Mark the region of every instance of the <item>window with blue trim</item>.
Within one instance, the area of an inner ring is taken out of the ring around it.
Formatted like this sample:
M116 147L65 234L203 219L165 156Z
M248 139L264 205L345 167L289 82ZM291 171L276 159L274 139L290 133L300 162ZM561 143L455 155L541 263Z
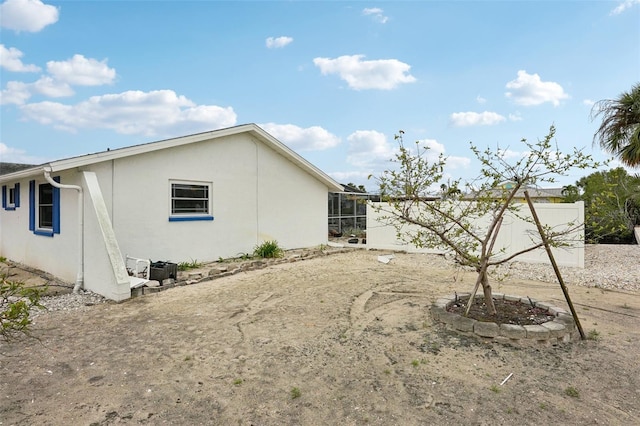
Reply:
M48 183L36 183L35 179L29 182L29 229L37 235L49 236L53 236L60 233L60 189L55 187ZM58 176L53 178L57 182L61 182Z
M3 185L2 188L2 208L6 210L14 210L20 206L20 184L16 183L14 186L10 187Z
M170 181L170 212L169 221L213 220L211 204L211 194L212 184L207 182L177 181Z

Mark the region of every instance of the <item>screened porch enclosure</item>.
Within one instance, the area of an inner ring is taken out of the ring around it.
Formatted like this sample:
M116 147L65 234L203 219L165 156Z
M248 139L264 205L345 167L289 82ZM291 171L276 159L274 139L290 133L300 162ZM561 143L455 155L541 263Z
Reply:
M353 190L349 192L337 193L329 193L328 198L328 224L329 232L345 234L357 234L366 230L366 219L367 201L379 201L380 196L359 191L355 188L352 188L348 185L343 185L346 191Z

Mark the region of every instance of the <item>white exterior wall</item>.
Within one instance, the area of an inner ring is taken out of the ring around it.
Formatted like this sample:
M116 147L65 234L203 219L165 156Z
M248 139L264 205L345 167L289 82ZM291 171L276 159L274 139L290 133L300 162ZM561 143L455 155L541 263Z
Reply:
M10 260L39 269L46 271L70 283L75 282L78 269L79 246L78 239L78 191L66 189L60 189L60 234L56 234L52 237L48 236L36 235L29 228L29 183L30 179L19 180L20 186L20 206L13 211L3 210L0 216L0 226L2 230L2 237L0 241L0 254ZM79 185L78 175L73 172L52 173L52 177L60 176L62 184ZM37 185L47 183L43 174L34 178ZM2 185L13 186L16 182L9 182Z
M396 229L392 226L381 223L379 219L385 213L376 211L372 202L367 207L367 247L372 249L393 250L412 252L435 253L443 253L443 250L431 249L418 249L413 245L405 243L396 237ZM528 223L507 213L504 219L494 247L494 253L504 248L506 256L531 246L528 232L538 233L534 224ZM570 222L584 224L584 202L576 203L535 203L534 207L542 224L561 228ZM578 242L571 247L563 248L551 248L557 265L575 267L584 267L584 227L570 235L571 239ZM541 248L517 257L515 261L534 263L551 263L544 248ZM527 204L522 204L520 212L523 216L532 217ZM487 226L487 220L480 220L478 226ZM414 226L406 225L408 229L415 229ZM385 206L385 203L375 203L375 205Z
M266 240L275 239L284 249L305 247L327 243L327 210L326 201L327 187L261 142L244 133L223 138L180 146L96 164L86 168L97 174L122 253L155 261L209 261L251 253L256 245ZM212 182L212 205L213 221L169 222L170 208L170 180Z
M61 183L81 186L84 191L84 287L118 301L127 297L123 291L122 271L108 256L119 249L121 256L129 255L154 261L210 261L252 253L256 245L268 240L277 240L280 246L286 249L316 246L327 242L327 186L308 172L247 132L236 134L98 162L50 174L61 177ZM0 215L0 256L48 272L69 283L75 282L79 267L78 191L60 188L60 232L52 237L36 235L29 229L29 177L20 181L20 207L13 211L2 211ZM211 195L213 221L170 221L170 184L172 180L212 183ZM105 219L108 215L115 240L105 246ZM82 173L93 176L91 194ZM46 182L42 174L36 178L37 184ZM4 182L9 188L16 182Z

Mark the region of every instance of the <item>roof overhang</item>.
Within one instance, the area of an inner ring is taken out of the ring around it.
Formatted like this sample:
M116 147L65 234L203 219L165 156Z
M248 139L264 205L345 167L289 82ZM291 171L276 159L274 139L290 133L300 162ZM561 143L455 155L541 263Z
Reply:
M82 167L93 164L170 148L243 133L247 133L258 139L292 162L327 186L328 190L334 192L340 192L344 189L340 184L295 152L254 123L206 132L175 138L90 154L54 161L16 172L0 176L0 183L41 175L45 169L53 173Z

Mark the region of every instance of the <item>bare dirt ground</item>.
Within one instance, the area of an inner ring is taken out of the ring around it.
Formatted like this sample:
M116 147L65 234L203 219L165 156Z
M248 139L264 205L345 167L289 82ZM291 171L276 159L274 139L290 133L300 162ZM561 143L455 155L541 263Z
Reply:
M431 319L428 307L439 296L470 290L476 280L473 274L432 266L428 255L398 254L388 265L376 261L380 252L359 250L256 270L141 297L119 304L99 304L86 311L49 312L35 318L34 338L0 345L0 425L100 425L123 424L223 425L410 425L491 424L634 425L640 423L640 293L569 286L584 330L598 339L553 346L518 348L453 335ZM531 297L567 307L558 284L510 279L494 285L494 291Z

